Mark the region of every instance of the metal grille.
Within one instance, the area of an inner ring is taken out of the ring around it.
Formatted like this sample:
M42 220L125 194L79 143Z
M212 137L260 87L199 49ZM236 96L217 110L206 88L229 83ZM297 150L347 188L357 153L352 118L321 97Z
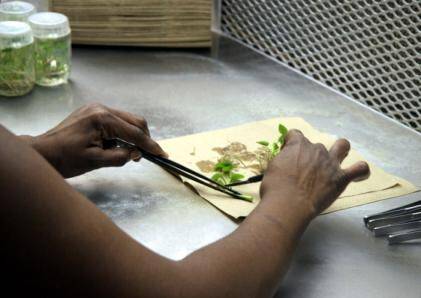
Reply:
M388 1L369 0L221 0L221 31L271 56L341 92L421 132L421 85L420 81L421 65L421 43L420 0L394 0Z

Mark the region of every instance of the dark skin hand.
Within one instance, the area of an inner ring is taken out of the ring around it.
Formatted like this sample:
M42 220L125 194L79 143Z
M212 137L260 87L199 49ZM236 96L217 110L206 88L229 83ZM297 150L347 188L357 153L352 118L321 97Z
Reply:
M73 189L43 157L26 143L0 126L0 182L2 205L0 217L0 231L2 236L1 257L4 270L18 272L16 278L26 286L34 286L31 290L41 289L72 297L272 297L287 270L290 261L301 236L312 219L333 202L350 182L367 178L369 174L368 164L362 162L345 169L340 169L340 164L349 151L349 143L344 140L337 141L329 151L320 145L310 143L299 131L289 131L283 151L270 163L261 186L261 202L233 233L194 252L180 261L172 261L154 253L135 241L121 230L91 202ZM65 167L64 176L72 176L65 173L86 172L88 168L83 161L79 161L82 166L80 170L69 165ZM65 135L80 136L79 127L90 127L84 125L69 125ZM61 143L47 146L62 146L67 139L59 136L61 130L57 130L56 138ZM75 154L86 161L93 168L91 155ZM113 132L113 136L125 138L129 136L126 131ZM127 139L139 146L146 146L142 139ZM92 132L91 128L86 129L84 133Z
M136 144L143 149L154 154L165 156L167 155L155 141L151 139L149 130L145 119L127 112L110 108L100 104L90 104L80 108L74 112L54 128L37 137L25 136L20 137L40 153L57 171L61 173L63 177L68 178L79 175L98 168L114 166L122 166L130 160L138 161L141 157L140 152L136 151L131 151L124 148L116 148L112 150L103 150L103 140L118 137Z

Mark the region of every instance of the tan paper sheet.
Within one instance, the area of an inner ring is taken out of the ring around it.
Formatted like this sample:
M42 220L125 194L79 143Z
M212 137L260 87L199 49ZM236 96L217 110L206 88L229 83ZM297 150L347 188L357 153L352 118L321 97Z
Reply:
M220 155L212 149L216 147L224 147L233 142L239 142L247 146L248 151L252 151L260 147L255 141L264 140L275 140L278 134L277 126L280 121L290 129L295 128L301 130L310 141L322 143L329 149L335 140L332 136L319 132L301 118L276 118L263 121L250 123L225 129L191 135L161 141L160 143L170 155L172 159L196 171L200 171L196 164L198 161L207 160L216 161ZM389 174L370 163L371 176L368 180L356 183L351 183L338 200L329 208L324 213L331 212L389 198L403 195L417 191L416 187L407 181ZM253 203L237 200L187 179L182 180L192 186L200 196L227 214L235 218L245 217L256 207L260 200L259 195L259 189L260 183L249 184L235 188L243 193L251 195L255 198ZM365 159L353 149L343 163L344 168L359 160ZM250 171L244 169L240 171L248 176L256 175Z

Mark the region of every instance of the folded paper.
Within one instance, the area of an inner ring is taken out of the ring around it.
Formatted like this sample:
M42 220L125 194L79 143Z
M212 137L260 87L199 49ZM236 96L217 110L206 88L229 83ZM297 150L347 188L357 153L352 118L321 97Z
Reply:
M198 167L198 162L216 162L220 156L219 149L233 143L244 145L249 153L260 148L256 141L264 140L275 141L279 134L277 129L279 121L289 129L299 129L312 143L322 143L329 149L335 141L334 137L318 131L301 118L276 118L247 124L229 128L160 141L161 146L169 153L171 159L199 172L203 169ZM417 191L416 187L406 180L389 174L369 162L371 173L370 178L364 181L351 183L336 202L325 211L325 213L339 210L411 193ZM190 184L200 196L225 213L235 218L245 217L256 207L260 200L259 193L260 182L236 187L236 189L245 194L252 195L254 199L253 203L235 199L206 187L188 179L183 178L184 182ZM361 155L352 149L342 164L344 168L360 160L365 160ZM240 170L248 177L256 174L251 167ZM206 173L210 177L212 173Z

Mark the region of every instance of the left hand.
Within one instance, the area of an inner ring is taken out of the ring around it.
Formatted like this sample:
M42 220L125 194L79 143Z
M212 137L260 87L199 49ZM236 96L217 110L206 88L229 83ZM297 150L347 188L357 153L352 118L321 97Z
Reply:
M101 167L121 166L131 160L139 160L141 156L139 151L123 148L103 149L103 139L120 138L130 142L151 153L162 156L167 156L160 146L151 138L145 119L126 112L114 109L98 104L90 104L82 107L74 112L58 125L54 128L41 135L36 137L23 136L20 137L28 142L52 165L66 178L76 176Z
M307 209L310 218L314 218L333 203L351 182L364 180L368 178L370 174L370 170L368 165L365 161L360 161L343 170L340 165L350 150L350 143L344 139L337 140L333 145L329 151L321 144L312 144L299 130L290 130L286 138L282 151L270 162L261 185L260 192L262 198L271 198L279 204L298 205L301 210ZM284 214L279 214L279 216L284 216Z

